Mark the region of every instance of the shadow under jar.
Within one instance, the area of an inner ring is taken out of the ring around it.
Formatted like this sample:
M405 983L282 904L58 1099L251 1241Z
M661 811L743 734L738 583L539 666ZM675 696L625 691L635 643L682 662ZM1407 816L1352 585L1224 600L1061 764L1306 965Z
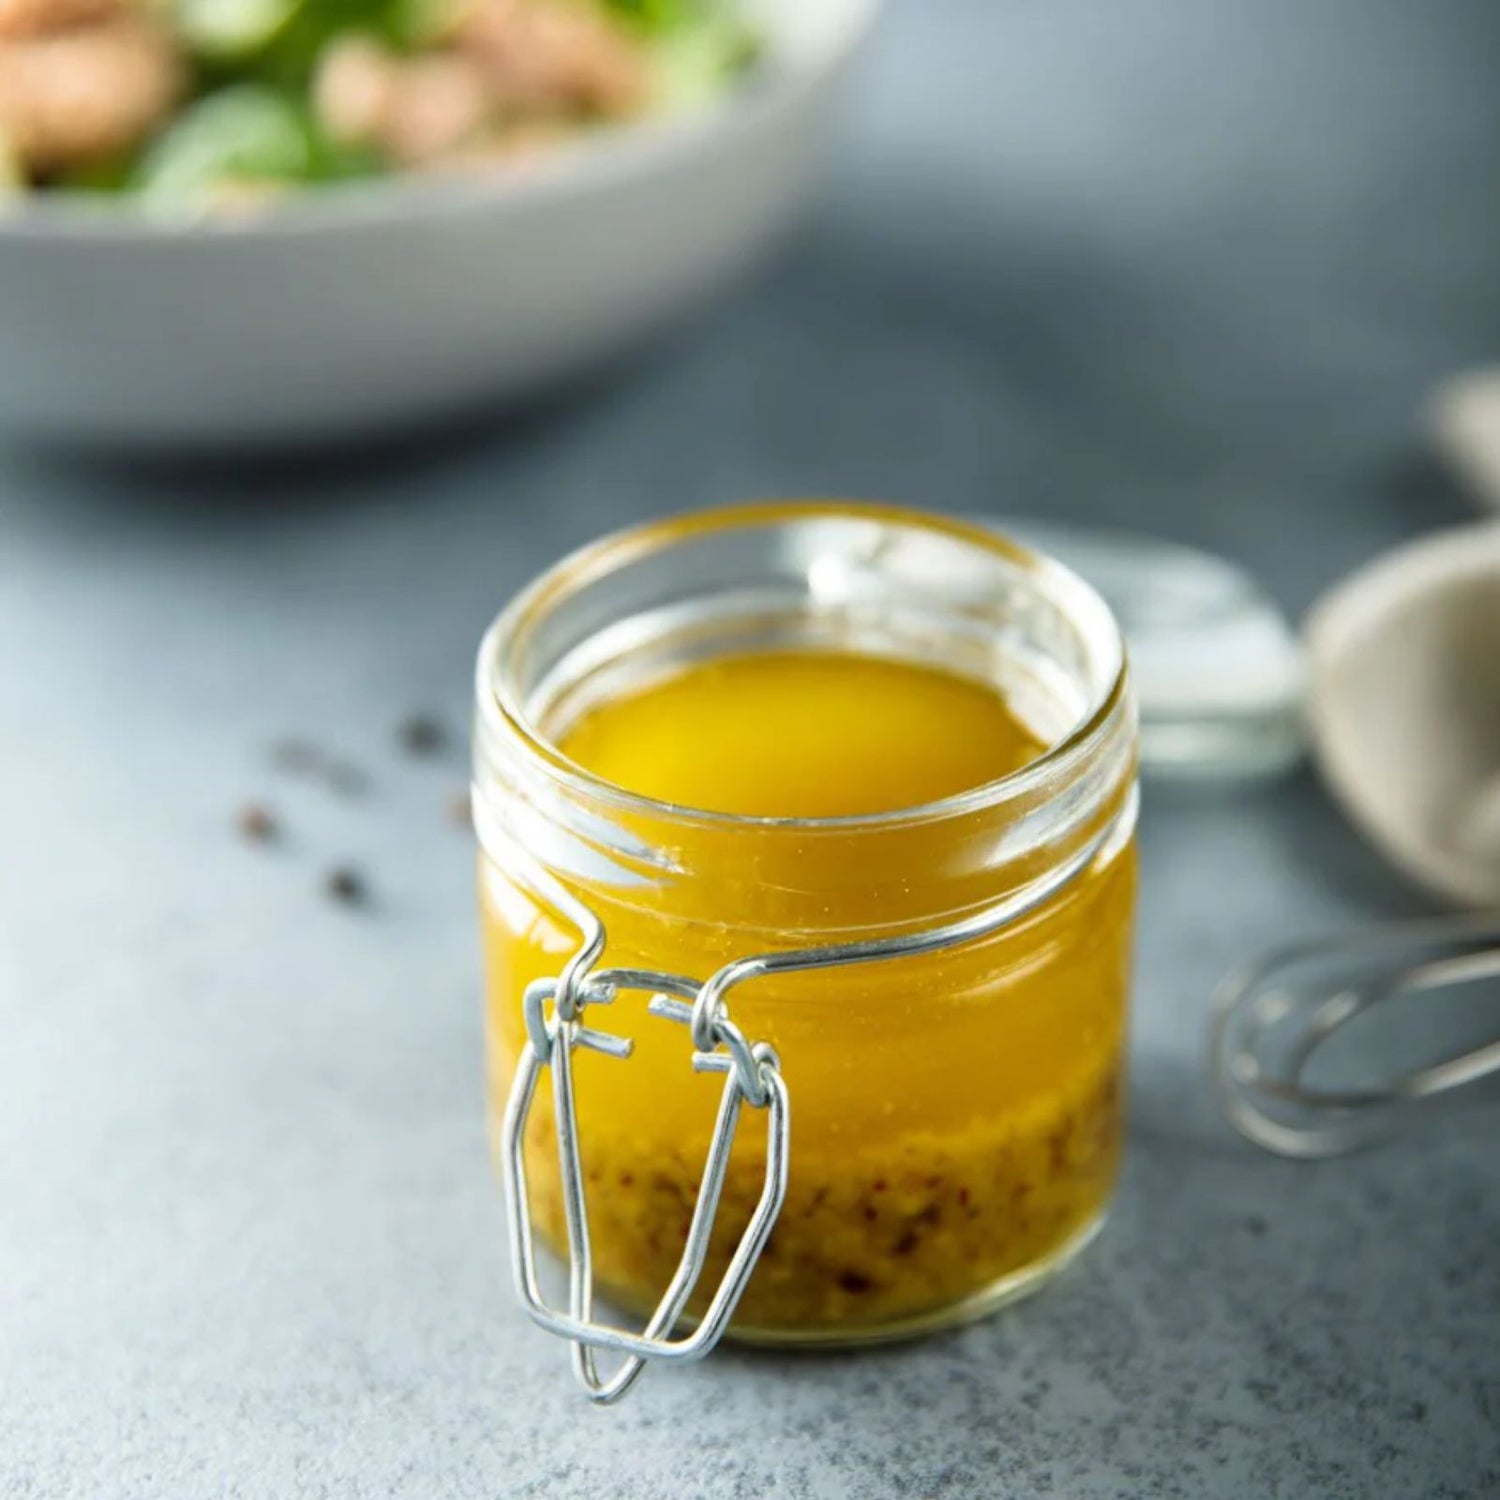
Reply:
M1118 1164L1135 876L1135 725L1119 631L1098 596L1067 570L978 528L895 508L798 501L705 512L629 530L582 550L533 583L492 626L479 655L475 802L487 991L488 1091L497 1129L529 1036L523 1001L529 986L561 976L582 945L581 908L603 928L594 970L644 969L702 981L741 958L946 932L967 934L935 950L747 979L725 997L741 1034L774 1049L791 1116L784 1200L730 1323L730 1336L773 1343L860 1343L972 1318L1036 1286L1078 1252L1102 1223ZM694 1073L688 1029L647 1010L648 993L624 991L580 1021L634 1043L631 1057L569 1053L594 1283L615 1303L638 1314L655 1308L684 1254L724 1078ZM730 1158L704 1269L685 1317L700 1317L763 1193L768 1135L747 1106ZM523 1134L527 1207L541 1239L567 1256L569 1237L550 1069L543 1068Z

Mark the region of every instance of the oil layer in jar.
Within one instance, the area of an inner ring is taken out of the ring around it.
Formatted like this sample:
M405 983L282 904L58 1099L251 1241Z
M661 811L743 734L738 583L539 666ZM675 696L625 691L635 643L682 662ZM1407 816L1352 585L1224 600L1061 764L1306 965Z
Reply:
M793 1100L792 1156L787 1201L735 1319L739 1333L792 1338L873 1336L943 1316L1025 1278L1087 1232L1100 1216L1116 1170L1134 851L1128 845L1035 917L996 937L942 954L755 982L734 991L733 1015L748 1035L776 1046ZM900 811L975 788L1027 765L1046 747L994 688L928 665L839 652L806 650L718 657L594 706L557 737L565 755L607 781L675 805L756 817L826 818ZM633 1308L652 1306L677 1266L696 1194L721 1082L691 1073L685 1034L621 999L596 1022L637 1042L628 1062L577 1053L577 1096L597 1280L618 1302ZM519 997L530 979L557 973L577 938L492 865L483 872L492 1107L499 1112L523 1035ZM678 922L639 893L586 892L610 935L606 964L653 967L701 977L747 950L745 934L704 922ZM760 1193L765 1157L756 1112L745 1110L703 1288L713 1286ZM533 1207L544 1239L566 1247L549 1099L539 1099L527 1145ZM784 942L758 937L759 948L804 945L821 916L792 896L770 906L788 927ZM778 874L759 861L750 840L745 875L764 911ZM876 930L889 910L889 885L872 869L866 916Z

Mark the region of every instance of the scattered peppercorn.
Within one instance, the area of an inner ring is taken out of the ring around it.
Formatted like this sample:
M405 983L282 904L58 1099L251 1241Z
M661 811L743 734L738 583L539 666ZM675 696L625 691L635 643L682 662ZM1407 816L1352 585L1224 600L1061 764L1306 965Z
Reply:
M414 714L407 717L398 727L398 740L402 749L412 756L431 756L446 748L448 737L445 727L434 717L423 714Z
M325 878L324 885L325 893L333 900L348 905L361 905L367 900L368 892L366 884L360 873L348 866L340 866L331 870Z
M251 802L244 805L237 814L236 825L241 836L251 842L268 842L277 836L279 827L274 815L263 805Z

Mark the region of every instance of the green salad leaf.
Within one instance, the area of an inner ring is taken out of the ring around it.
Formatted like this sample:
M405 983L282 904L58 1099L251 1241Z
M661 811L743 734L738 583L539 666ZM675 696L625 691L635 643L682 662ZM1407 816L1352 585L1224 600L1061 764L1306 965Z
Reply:
M303 7L303 0L175 0L173 15L178 37L195 55L206 61L229 65L246 62L265 52Z
M634 23L642 30L652 34L666 33L691 23L700 17L704 9L703 0L604 0L606 8Z
M758 57L762 48L758 34L742 20L722 9L714 9L660 37L652 46L654 90L658 106L667 110L699 107L721 96L727 84L746 70Z
M318 131L305 108L281 92L261 85L243 83L208 94L185 111L145 152L130 181L146 205L170 212L195 209L219 189L239 185L276 186L326 181L358 174L365 164L334 149Z

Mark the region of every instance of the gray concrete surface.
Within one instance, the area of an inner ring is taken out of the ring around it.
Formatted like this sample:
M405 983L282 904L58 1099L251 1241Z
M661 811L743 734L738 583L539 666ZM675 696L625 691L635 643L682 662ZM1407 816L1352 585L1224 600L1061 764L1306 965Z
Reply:
M483 1129L469 848L442 812L464 758L410 763L392 752L393 723L416 705L463 719L472 647L493 609L539 565L610 524L665 509L766 492L835 491L1130 525L1213 546L1249 563L1294 610L1349 567L1405 536L1462 518L1465 506L1422 456L1416 410L1435 377L1500 349L1500 15L1487 0L904 1L870 62L827 196L772 270L637 367L527 415L359 455L205 471L0 453L0 1486L6 1500L78 1497L878 1497L1457 1497L1500 1493L1500 1168L1493 1112L1467 1114L1359 1160L1300 1168L1256 1154L1225 1131L1204 1094L1198 1057L1206 995L1225 967L1273 940L1420 908L1341 823L1310 776L1241 794L1150 790L1130 1156L1110 1231L1047 1295L975 1329L855 1358L779 1358L726 1352L694 1371L657 1373L618 1411L584 1409L557 1349L512 1307ZM340 800L272 777L264 748L293 730L338 746L370 771L368 795ZM232 834L234 809L252 795L274 800L289 828L280 848L249 848ZM351 913L319 897L322 870L347 857L369 872L375 903Z

